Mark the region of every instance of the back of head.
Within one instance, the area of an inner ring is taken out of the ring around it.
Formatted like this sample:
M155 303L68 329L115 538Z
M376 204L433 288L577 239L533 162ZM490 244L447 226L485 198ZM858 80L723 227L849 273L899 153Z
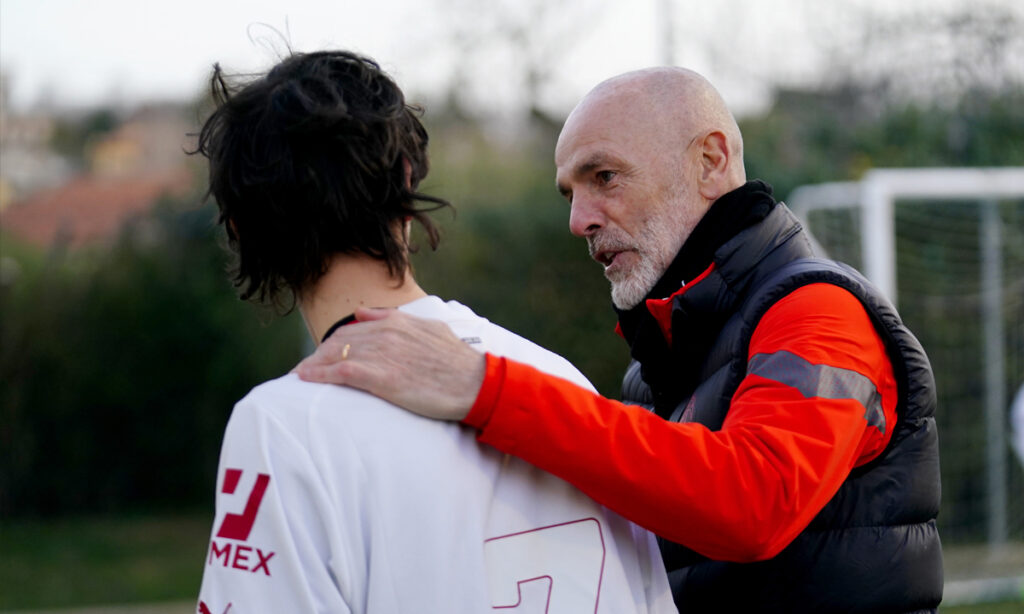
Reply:
M428 171L427 134L419 119L420 109L408 105L400 88L371 59L344 51L325 51L287 57L264 76L232 86L217 65L210 83L217 108L201 129L197 151L209 159L210 194L215 198L236 262L232 273L242 298L283 306L314 284L326 271L331 258L338 254L363 254L384 261L395 280L402 280L408 264L409 246L401 225L412 218L425 227L432 248L437 246L438 234L425 212L448 205L446 201L415 192Z

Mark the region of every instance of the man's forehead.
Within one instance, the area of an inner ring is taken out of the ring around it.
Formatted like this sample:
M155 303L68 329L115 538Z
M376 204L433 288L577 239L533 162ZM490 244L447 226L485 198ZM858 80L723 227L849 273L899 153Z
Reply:
M631 142L644 140L646 134L658 123L651 112L638 101L632 105L628 99L616 98L606 98L585 106L581 104L568 118L555 148L555 163L559 167L569 164L576 166L583 164L592 157L600 154L606 156L612 155L617 148L628 147Z
M591 124L575 124L571 129L563 131L555 150L555 161L558 177L581 173L594 166L607 161L614 146L614 140L597 125Z

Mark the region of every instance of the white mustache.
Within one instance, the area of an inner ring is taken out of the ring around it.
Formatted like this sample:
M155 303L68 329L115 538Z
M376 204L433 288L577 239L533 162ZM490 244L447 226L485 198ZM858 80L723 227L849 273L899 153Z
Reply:
M609 233L590 235L587 239L589 253L592 258L597 254L601 252L611 251L622 252L620 251L638 250L638 246L624 238L620 236L615 236Z

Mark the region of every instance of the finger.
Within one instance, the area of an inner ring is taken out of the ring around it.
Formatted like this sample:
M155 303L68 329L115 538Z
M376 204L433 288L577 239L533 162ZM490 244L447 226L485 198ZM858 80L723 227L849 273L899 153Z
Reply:
M355 313L356 319L360 322L379 320L386 318L397 311L396 309L375 308L361 307L356 309Z
M324 383L338 384L342 385L347 384L346 370L340 364L326 364L320 365L300 363L296 370L299 377L305 381Z
M343 344L331 343L325 342L316 349L313 354L306 357L299 363L298 367L313 365L321 365L334 363L341 360L341 354L343 350Z
M331 336L317 347L313 354L305 358L302 362L309 364L320 364L335 363L347 359L345 347L364 344L360 340L364 335L363 325L355 323L336 330Z
M320 364L316 358L315 354L307 357L301 360L292 370L293 373L299 373L303 370L310 367Z
M376 395L380 378L376 377L374 369L367 369L350 362L332 364L322 365L307 365L298 371L300 379L311 382L342 385L360 389Z

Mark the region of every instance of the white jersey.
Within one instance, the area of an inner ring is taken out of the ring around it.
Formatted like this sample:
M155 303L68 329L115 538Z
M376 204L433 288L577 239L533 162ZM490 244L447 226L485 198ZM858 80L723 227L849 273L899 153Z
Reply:
M227 426L219 466L215 518L198 605L199 614L304 613L488 613L496 611L605 614L637 612L676 612L654 537L601 506L559 478L477 442L473 428L421 418L359 390L304 382L292 374L260 385L237 404ZM589 388L587 380L565 360L481 318L460 304L428 296L400 308L408 314L445 321L457 335L477 349L520 360Z

